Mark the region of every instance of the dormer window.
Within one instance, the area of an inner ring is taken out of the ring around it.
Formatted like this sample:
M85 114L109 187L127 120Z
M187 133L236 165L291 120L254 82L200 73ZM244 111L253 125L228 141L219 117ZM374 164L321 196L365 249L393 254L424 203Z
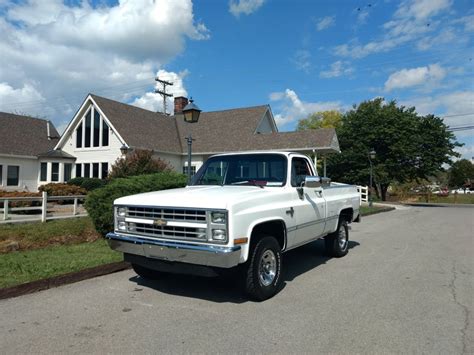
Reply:
M95 107L91 105L87 112L79 123L76 129L76 148L93 148L109 146L109 134L110 130L108 125Z

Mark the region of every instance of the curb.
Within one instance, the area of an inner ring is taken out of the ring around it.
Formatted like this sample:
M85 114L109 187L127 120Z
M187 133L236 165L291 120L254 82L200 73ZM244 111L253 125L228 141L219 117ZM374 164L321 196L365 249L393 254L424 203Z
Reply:
M385 208L381 208L377 210L371 211L361 214L362 217L364 217L380 213L392 211L397 209L394 207L387 207Z
M117 272L130 268L130 264L122 261L98 266L49 278L30 282L10 287L0 289L0 300L10 298L16 297L64 285L73 283L100 276Z
M467 207L474 208L474 204L464 204L444 203L434 203L414 202L406 202L402 204L404 205L418 207L442 207L461 208L465 208Z

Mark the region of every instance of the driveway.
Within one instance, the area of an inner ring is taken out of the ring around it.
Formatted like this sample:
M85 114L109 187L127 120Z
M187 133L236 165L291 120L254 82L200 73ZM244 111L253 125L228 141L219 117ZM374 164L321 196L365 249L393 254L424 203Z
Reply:
M231 281L182 276L168 276L159 281L145 282L129 270L17 298L0 301L0 347L2 353L179 353L187 352L214 353L286 353L290 352L349 353L473 353L474 323L472 317L473 303L474 233L473 228L474 208L405 207L394 211L364 218L361 224L352 224L350 253L342 259L329 259L323 256L322 242L316 242L286 254L283 260L287 269L284 288L277 296L263 303L248 301Z

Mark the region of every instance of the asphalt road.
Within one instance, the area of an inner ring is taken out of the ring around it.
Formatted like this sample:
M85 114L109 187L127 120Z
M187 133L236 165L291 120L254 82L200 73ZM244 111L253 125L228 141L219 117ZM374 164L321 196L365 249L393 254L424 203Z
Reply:
M145 282L129 270L21 297L0 301L0 353L10 354L27 353L243 353L356 353L438 353L451 354L474 353L473 293L474 243L474 208L407 207L401 210L366 217L361 224L354 224L351 233L351 251L343 259L329 259L323 256L322 244L317 242L285 255L285 287L277 296L263 303L248 301L230 281L170 275L159 281Z

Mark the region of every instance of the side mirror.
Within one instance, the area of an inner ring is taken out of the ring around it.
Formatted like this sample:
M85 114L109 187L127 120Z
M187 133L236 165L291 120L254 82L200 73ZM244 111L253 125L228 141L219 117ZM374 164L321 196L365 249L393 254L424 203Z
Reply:
M331 180L330 178L317 176L305 176L304 186L310 188L314 188L325 187L330 186Z

